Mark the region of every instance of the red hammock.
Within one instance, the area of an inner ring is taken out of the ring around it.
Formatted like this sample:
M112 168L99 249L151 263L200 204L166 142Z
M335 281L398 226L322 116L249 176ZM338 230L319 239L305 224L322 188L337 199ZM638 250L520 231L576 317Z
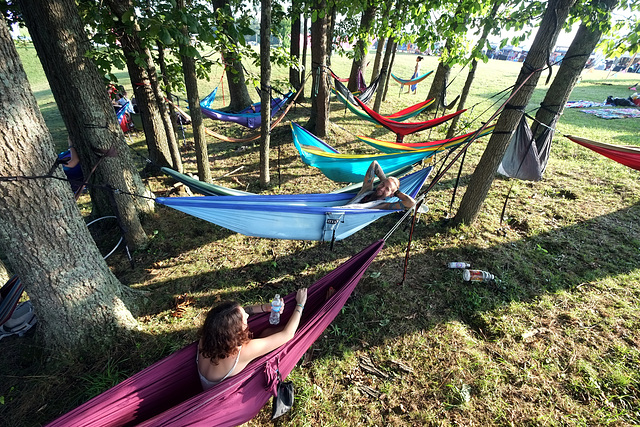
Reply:
M320 336L340 311L364 273L384 244L384 239L374 243L316 282L308 288L308 297L299 327L293 339L281 347L266 355L252 361L242 372L203 392L198 377L195 357L197 343L193 343L142 371L52 422L49 427L106 426L141 425L146 426L235 426L246 422L253 418L274 394L277 386L277 370L285 378L314 341ZM254 315L249 320L249 328L257 335L269 325L269 313ZM285 297L286 306L295 306L295 292ZM287 323L293 310L282 314L281 322ZM331 286L336 292L327 300L327 292Z
M640 147L634 146L618 146L610 144L594 141L579 137L570 135L564 135L569 139L604 156L624 165L637 170L640 170Z
M445 122L456 116L461 114L467 110L465 109L443 116L422 122L405 123L388 119L366 106L363 102L356 98L356 100L363 110L379 124L397 134L397 142L402 142L404 136L423 130L430 128Z

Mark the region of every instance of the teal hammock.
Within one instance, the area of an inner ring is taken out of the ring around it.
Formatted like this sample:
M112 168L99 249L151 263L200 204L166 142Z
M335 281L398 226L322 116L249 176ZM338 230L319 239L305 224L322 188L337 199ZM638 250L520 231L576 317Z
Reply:
M400 153L387 154L359 155L340 154L337 150L315 136L297 124L292 122L293 141L304 163L310 166L320 169L325 176L336 182L362 182L366 172L373 160L378 162L386 175L393 176L400 169L405 168L423 160L436 153L436 151L429 149Z

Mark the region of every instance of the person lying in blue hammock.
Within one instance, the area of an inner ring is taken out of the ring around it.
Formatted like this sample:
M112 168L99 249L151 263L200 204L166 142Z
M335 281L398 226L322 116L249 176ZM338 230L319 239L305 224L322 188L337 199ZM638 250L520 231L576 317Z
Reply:
M400 183L397 177L386 177L378 162L374 160L369 167L365 175L362 188L354 198L349 201L348 206L356 204L363 208L392 210L399 209L411 209L415 204L415 200L410 196L404 193L399 190ZM379 184L374 188L374 180L376 176L380 179ZM387 199L394 196L397 197L399 201L387 201Z

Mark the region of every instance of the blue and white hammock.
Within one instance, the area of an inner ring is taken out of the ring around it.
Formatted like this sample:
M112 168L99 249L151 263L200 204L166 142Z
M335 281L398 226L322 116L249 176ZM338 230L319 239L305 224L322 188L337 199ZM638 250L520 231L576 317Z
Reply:
M357 193L356 192L333 194L268 195L181 197L161 197L154 199L159 203L239 233L250 236L282 239L328 241L344 239L381 217L397 211L393 210L366 209L355 206L345 206ZM433 167L428 167L401 178L401 191L415 198ZM386 201L392 203L399 200L395 197L390 197Z
M394 176L396 171L419 162L435 154L437 150L430 149L418 150L408 152L388 154L364 154L360 155L348 154L342 154L332 147L292 121L293 142L299 153L303 162L308 165L320 169L325 176L336 182L358 182L362 181L372 161L376 160L388 176Z

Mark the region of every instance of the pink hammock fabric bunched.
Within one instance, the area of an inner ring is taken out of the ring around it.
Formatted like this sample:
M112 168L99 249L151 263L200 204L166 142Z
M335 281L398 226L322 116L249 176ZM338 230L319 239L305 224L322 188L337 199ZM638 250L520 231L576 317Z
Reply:
M242 372L203 392L199 382L195 360L197 343L193 343L149 367L52 422L48 427L111 426L234 426L247 422L254 417L275 393L277 382L277 370L285 378L314 341L320 336L340 311L370 264L384 245L384 241L380 239L316 282L308 288L308 297L299 327L293 339L283 346L266 355L251 362ZM256 335L268 326L268 312L251 317L249 321L250 328ZM284 297L287 307L295 307L295 292ZM293 310L289 310L281 316L281 322L287 322ZM327 291L332 287L336 292L327 299Z

